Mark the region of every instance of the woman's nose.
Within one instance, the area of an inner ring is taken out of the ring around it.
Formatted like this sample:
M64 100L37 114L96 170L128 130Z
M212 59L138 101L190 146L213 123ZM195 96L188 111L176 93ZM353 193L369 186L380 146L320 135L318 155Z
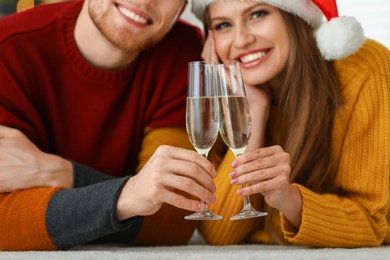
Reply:
M240 48L242 48L253 43L255 41L255 37L251 29L245 26L241 26L236 29L235 36L235 47Z

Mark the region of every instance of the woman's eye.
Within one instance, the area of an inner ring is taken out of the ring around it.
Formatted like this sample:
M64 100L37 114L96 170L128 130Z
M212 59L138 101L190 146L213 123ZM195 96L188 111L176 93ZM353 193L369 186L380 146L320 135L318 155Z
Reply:
M267 11L257 11L251 14L251 18L255 18L254 19L266 16L268 13Z
M214 30L217 31L230 27L230 24L226 22L217 24L214 26L213 27Z

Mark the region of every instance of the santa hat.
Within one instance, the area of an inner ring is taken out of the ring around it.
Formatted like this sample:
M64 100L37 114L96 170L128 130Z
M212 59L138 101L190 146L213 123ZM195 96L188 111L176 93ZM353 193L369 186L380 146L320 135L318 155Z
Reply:
M262 2L298 16L300 17L315 29L316 33L317 42L319 49L326 60L336 60L341 59L354 53L360 48L365 40L364 32L360 23L354 17L340 16L339 18L336 0L252 0ZM216 2L222 2L227 0L192 0L192 11L199 20L203 21L205 8L210 4ZM324 15L327 20L325 22Z

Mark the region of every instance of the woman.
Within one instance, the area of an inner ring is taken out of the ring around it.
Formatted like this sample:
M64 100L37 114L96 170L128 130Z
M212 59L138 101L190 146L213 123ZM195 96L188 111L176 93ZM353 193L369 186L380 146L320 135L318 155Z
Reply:
M203 51L203 59L224 63L240 62L246 87L253 124L251 140L246 153L237 159L230 153L225 154L215 181L217 188L217 203L209 206L212 211L225 217L221 222L203 221L198 228L206 241L213 244L227 244L247 242L290 244L298 244L319 247L353 247L376 246L390 242L389 186L390 166L390 103L389 99L390 75L390 51L376 42L364 38L362 28L353 17L338 17L336 2L303 0L290 1L278 0L249 1L233 0L224 1L206 0L192 0L194 15L203 20L209 35ZM236 194L252 196L254 208L268 211L268 217L239 221L229 221L229 217L237 214L242 206L242 198ZM236 188L247 182L252 184L246 188ZM322 22L324 14L331 22Z

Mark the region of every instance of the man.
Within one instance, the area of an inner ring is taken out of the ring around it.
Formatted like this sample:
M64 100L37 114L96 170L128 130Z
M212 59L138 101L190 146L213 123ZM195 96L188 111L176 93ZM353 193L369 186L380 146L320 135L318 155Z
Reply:
M176 22L186 4L184 0L161 1L155 0L78 0L45 5L0 19L0 122L1 126L0 145L8 150L0 155L1 166L0 173L0 250L47 250L64 249L97 240L133 243L141 227L143 216L152 216L161 226L160 232L175 224L181 233L173 234L181 239L178 243L185 243L194 230L196 222L184 221L183 216L191 211L201 210L206 206L198 200L210 203L215 202L213 178L215 174L214 166L193 151L173 147L180 146L190 148L184 128L184 118L188 61L200 59L202 44L201 31L182 22ZM155 223L146 217L140 235L149 233L149 224L155 229Z

